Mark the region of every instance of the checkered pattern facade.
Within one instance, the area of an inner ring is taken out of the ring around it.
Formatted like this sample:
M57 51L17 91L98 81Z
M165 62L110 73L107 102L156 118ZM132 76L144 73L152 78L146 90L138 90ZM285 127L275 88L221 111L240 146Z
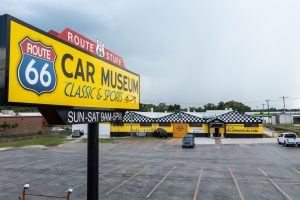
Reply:
M151 123L155 122L155 119L150 118L139 114L134 112L126 112L123 118L123 122L126 123Z
M209 120L208 119L208 124L209 123L217 119L218 119L224 122L225 123L262 123L262 119L247 115L238 113L239 112L233 111L232 112L226 113L218 116Z
M181 123L205 123L206 121L205 119L195 116L182 112L175 113L159 118L152 118L130 111L132 112L126 112L123 118L123 122L126 123L170 123L174 122ZM219 120L225 123L262 123L262 119L254 117L249 115L241 114L235 111L232 111L207 120L207 123L214 122L212 121Z
M182 122L191 123L189 122L198 123L202 123L206 121L201 118L182 112L178 112L178 113L171 114L157 119L156 121L159 122L170 122L168 123L174 122L178 122L178 123Z

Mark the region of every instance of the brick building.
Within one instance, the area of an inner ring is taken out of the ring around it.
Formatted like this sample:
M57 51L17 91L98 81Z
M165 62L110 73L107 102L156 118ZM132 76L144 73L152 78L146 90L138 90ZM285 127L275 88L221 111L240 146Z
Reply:
M45 127L46 122L43 116L39 113L19 113L17 114L11 113L7 114L0 114L0 125L6 124L9 128L1 128L3 133L11 133L15 134L20 133L26 133L42 131L47 129L49 128Z

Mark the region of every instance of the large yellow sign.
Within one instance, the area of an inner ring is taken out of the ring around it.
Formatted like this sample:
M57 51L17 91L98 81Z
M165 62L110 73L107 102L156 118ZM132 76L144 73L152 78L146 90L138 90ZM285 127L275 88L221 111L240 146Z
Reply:
M263 129L262 125L260 125L257 127L245 127L244 124L226 124L226 133L229 134L239 133L248 134L261 134L263 133Z
M139 109L140 93L140 80L139 75L115 66L86 53L81 50L40 31L16 21L10 20L9 62L8 103L36 104L79 107L96 108L133 109Z

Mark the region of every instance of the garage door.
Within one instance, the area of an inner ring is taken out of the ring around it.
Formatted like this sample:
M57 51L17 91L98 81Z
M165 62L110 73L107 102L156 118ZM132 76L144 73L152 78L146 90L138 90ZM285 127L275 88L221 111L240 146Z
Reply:
M174 123L173 126L173 137L184 137L187 133L187 124L185 123Z

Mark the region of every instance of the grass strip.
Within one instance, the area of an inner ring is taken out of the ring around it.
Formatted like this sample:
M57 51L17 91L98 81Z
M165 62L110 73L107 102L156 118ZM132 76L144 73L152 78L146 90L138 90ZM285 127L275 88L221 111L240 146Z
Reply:
M21 147L35 145L42 145L50 147L53 146L57 146L64 143L66 140L66 139L61 137L57 138L50 137L48 138L43 138L37 139L25 140L12 142L4 143L0 143L0 148L9 147Z

